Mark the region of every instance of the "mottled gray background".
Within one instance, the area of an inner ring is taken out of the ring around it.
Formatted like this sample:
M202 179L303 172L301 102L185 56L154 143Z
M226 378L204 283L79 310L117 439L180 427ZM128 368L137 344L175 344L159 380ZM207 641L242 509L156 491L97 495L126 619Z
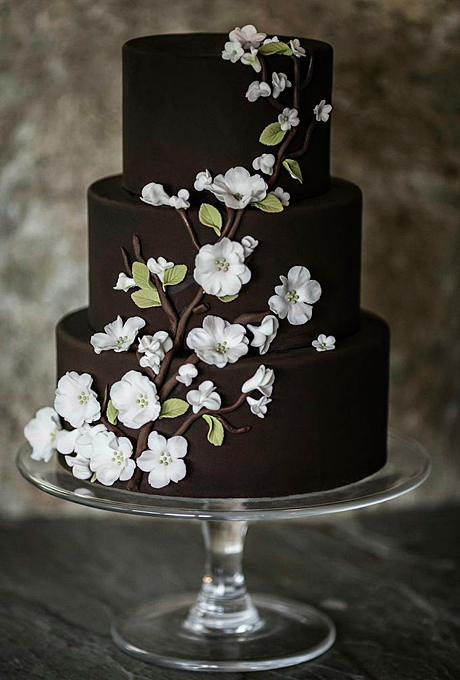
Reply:
M253 3L247 0L73 0L1 0L1 167L0 186L1 242L0 265L2 279L0 381L2 400L0 474L2 508L11 515L76 512L75 508L36 492L18 477L13 460L22 435L22 427L39 406L52 403L54 383L54 325L62 314L87 303L85 188L96 178L121 171L121 108L120 49L123 42L132 37L157 32L196 31L225 31L250 21L268 33L282 33L324 39L335 46L335 82L333 140L333 171L360 184L365 192L365 223L363 304L387 318L393 330L391 417L396 428L419 439L433 454L435 465L431 481L410 500L430 502L460 493L459 418L460 395L459 344L460 233L457 214L459 179L459 61L460 7L454 0L265 0Z

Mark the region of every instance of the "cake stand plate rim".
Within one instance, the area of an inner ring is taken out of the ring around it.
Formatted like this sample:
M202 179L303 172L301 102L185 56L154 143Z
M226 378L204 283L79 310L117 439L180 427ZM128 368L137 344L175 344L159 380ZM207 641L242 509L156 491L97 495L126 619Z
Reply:
M391 500L411 491L422 484L428 477L431 471L431 458L422 446L414 440L390 430L388 436L388 461L380 470L365 479L337 488L297 495L268 498L245 498L210 499L152 495L97 485L77 479L59 465L33 460L30 456L30 446L22 445L17 456L17 467L24 478L43 491L59 498L90 507L127 514L156 516L186 519L248 521L302 517L335 513L362 508Z

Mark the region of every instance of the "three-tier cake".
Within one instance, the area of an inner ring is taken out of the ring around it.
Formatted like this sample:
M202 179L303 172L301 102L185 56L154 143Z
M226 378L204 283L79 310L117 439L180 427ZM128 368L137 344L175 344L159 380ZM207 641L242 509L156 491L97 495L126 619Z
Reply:
M268 497L309 492L340 486L370 475L385 464L388 392L389 329L383 320L360 309L361 216L362 196L356 184L329 176L332 71L332 47L316 40L268 37L249 24L228 34L159 35L131 40L123 47L123 174L96 181L88 190L90 307L67 316L57 325L58 383L54 408L42 408L24 429L35 458L49 460L57 449L60 461L78 478L139 492L191 497Z

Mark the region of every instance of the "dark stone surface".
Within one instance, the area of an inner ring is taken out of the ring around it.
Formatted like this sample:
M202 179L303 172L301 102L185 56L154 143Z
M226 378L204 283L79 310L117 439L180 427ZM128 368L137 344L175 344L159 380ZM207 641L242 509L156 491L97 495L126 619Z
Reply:
M460 558L458 506L439 509L382 513L363 512L328 523L280 523L250 527L245 564L250 590L278 593L317 605L330 613L338 626L338 641L331 651L314 662L253 676L273 680L458 680L460 665L460 581L457 569ZM43 521L4 524L0 529L1 579L0 627L0 677L4 680L99 680L196 679L200 674L160 669L136 661L117 651L108 635L111 611L121 612L143 599L196 588L201 574L202 546L197 524L160 521L138 518L134 521L117 520ZM226 674L232 680L239 680L249 674ZM211 680L223 675L205 674Z

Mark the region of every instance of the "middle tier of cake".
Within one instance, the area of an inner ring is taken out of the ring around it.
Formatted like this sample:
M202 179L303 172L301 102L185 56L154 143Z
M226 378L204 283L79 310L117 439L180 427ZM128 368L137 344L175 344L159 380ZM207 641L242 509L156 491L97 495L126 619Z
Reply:
M185 479L158 489L150 487L145 473L140 488L140 492L189 497L268 497L305 493L339 486L366 477L383 466L386 459L386 442L388 387L389 330L384 321L369 313L362 313L359 331L339 342L333 351L318 352L312 347L282 351L271 351L263 357L254 351L222 369L199 362L198 376L190 388L178 382L171 396L186 399L187 392L206 380L212 380L222 399L223 408L240 398L243 383L251 377L262 363L275 371L275 386L266 418L253 415L245 399L234 412L226 414L231 425L236 428L251 427L248 432L237 434L228 432L223 446L213 446L206 438L207 426L200 414L185 434L188 444ZM134 351L95 353L90 343L92 331L87 322L87 309L66 316L57 327L58 378L71 371L91 374L94 388L101 404L104 392L128 372L141 370ZM153 425L154 430L167 437L174 435L191 413L191 409L179 418L157 420ZM172 375L185 360L188 355L179 355L172 361ZM120 425L134 442L140 431L126 428Z
M273 351L310 346L320 333L331 334L339 340L357 332L360 320L361 219L362 201L361 190L355 185L342 179L333 179L331 190L312 199L293 202L284 212L274 215L252 208L247 209L234 239L239 240L248 235L260 242L248 265L251 271L251 282L242 288L237 299L229 303L221 302L217 297L207 296L208 313L233 321L240 315L268 310L268 300L280 282L279 275L286 276L291 266L300 265L308 268L312 278L321 283L322 296L314 306L312 319L304 325L294 326L286 323L272 344ZM114 176L95 182L88 190L89 216L89 266L90 288L89 323L94 330L100 331L119 314L125 319L145 311L146 332L153 332L166 327L163 309L138 310L129 294L114 289L119 274L124 268L121 247L134 259L132 240L133 234L139 237L145 259L163 257L174 263L187 265L188 273L183 283L168 288L168 292L179 313L188 305L197 290L193 275L196 252L178 212L170 207L154 207L129 194L121 187L121 176ZM199 223L196 208L188 211L200 244L215 243L216 236L213 230ZM201 325L203 316L193 314L188 329ZM203 202L213 202L213 196L203 191Z

